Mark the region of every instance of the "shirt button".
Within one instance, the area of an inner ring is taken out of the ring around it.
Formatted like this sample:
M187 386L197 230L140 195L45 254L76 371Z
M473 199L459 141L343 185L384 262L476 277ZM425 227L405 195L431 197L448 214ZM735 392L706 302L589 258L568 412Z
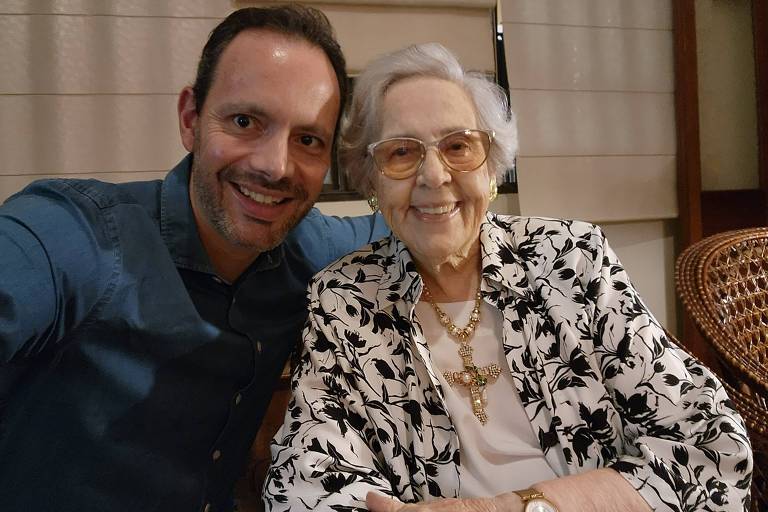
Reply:
M213 461L217 461L221 456L222 455L220 450L216 450L212 453L212 457Z
M235 405L239 405L241 401L242 397L243 396L239 393L238 393L235 395L234 402Z

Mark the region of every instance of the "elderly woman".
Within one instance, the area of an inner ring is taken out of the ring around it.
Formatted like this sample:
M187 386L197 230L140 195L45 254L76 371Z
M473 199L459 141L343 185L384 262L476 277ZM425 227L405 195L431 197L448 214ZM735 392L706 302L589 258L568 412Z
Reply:
M753 461L744 425L713 374L670 341L641 300L600 229L582 222L496 215L488 212L500 173L511 166L517 145L515 125L501 92L484 78L464 72L454 57L440 45L426 43L386 56L373 63L359 78L350 112L342 133L340 156L351 182L381 211L394 234L333 264L315 278L309 288L311 309L285 424L274 440L264 499L268 510L375 510L636 511L745 510Z

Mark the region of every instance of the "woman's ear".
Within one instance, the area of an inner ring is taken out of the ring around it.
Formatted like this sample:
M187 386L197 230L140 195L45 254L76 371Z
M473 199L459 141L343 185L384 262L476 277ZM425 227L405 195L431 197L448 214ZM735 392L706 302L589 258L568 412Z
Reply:
M193 151L199 116L197 112L193 90L190 86L186 86L181 92L178 99L177 108L180 133L182 144L189 153Z

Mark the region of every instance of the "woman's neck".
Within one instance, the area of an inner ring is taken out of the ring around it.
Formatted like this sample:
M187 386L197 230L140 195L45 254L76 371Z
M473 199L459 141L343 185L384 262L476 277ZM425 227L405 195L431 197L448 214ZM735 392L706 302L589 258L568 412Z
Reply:
M459 262L443 263L438 266L431 266L415 261L418 270L434 301L443 303L470 300L474 299L481 279L480 254L479 246L477 251L472 251L470 255Z

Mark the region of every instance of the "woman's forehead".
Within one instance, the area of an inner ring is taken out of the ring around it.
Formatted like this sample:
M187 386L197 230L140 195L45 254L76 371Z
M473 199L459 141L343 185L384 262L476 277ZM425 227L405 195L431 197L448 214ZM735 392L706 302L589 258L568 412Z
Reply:
M431 77L414 77L397 82L387 89L382 101L381 121L382 137L395 136L423 136L427 134L444 133L450 129L475 128L476 115L473 103L462 87L450 81Z

